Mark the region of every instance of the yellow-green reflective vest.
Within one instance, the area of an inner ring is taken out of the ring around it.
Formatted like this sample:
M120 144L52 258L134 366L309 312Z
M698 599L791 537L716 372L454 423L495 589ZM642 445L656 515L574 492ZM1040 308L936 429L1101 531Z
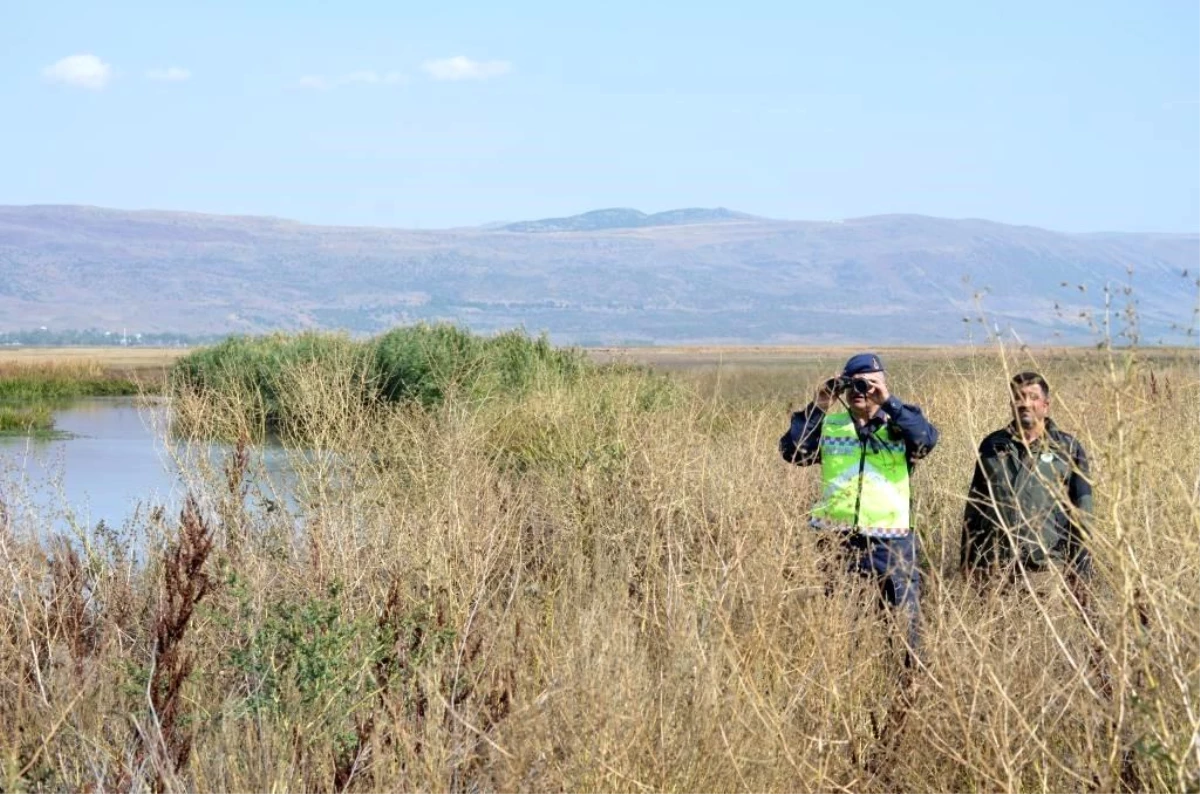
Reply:
M849 412L842 412L824 417L820 447L823 491L812 513L811 523L815 528L855 532L872 537L899 537L907 535L911 530L909 473L904 441L889 439L886 424L874 432L875 443L861 443Z

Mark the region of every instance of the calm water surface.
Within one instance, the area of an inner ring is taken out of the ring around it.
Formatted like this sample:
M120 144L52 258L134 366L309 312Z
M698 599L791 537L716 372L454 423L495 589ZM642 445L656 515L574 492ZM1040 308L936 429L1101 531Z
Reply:
M58 530L72 526L93 526L102 520L110 526L121 526L137 512L159 504L171 511L179 510L186 488L175 459L183 448L164 441L169 409L165 402L148 403L125 397L82 399L55 413L55 428L71 435L67 438L43 440L20 437L0 437L0 495L12 514L35 515ZM263 470L269 480L286 480L289 469L286 452L275 444L254 449L251 468ZM219 468L230 447L213 443L200 451Z

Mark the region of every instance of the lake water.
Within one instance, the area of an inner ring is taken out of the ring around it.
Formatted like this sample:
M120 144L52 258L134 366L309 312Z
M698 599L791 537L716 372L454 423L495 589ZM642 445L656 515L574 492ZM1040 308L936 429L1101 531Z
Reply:
M165 442L165 430L170 411L165 401L149 403L123 398L95 398L76 401L55 413L55 428L70 435L64 438L0 437L0 496L15 521L23 514L45 528L58 530L95 525L102 520L113 528L123 525L140 508L143 512L158 504L177 513L186 490L177 461L184 448ZM289 467L286 451L274 444L254 448L252 468L264 471L269 479L286 479ZM227 445L211 444L190 453L204 455L218 468L230 450Z

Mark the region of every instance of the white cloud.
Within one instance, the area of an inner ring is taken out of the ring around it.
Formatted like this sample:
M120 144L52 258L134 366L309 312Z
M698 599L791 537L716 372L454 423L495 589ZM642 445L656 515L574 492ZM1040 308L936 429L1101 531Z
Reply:
M373 84L383 84L387 85L398 84L406 82L406 77L402 73L396 72L379 73L371 70L364 70L351 73L338 80L338 84L350 84L354 83Z
M151 69L146 72L146 77L151 80L165 82L179 82L188 80L191 76L190 70L172 65L172 67Z
M350 73L342 78L340 82L348 84L352 83L373 84L378 84L380 81L380 75L374 71L367 70Z
M457 81L462 80L481 80L501 76L511 71L511 64L507 61L498 60L488 61L475 61L464 56L456 56L448 58L425 61L422 65L422 70L435 80Z
M89 54L79 54L66 57L43 69L43 77L51 82L61 83L94 90L101 90L106 86L112 75L112 67L96 56Z
M325 77L311 75L300 78L298 85L303 88L318 90L323 90L330 87L329 81Z
M360 70L340 76L330 78L318 75L303 76L298 82L299 87L317 90L326 90L345 85L355 84L370 85L395 85L407 83L409 78L402 73L393 71L383 73L372 70Z

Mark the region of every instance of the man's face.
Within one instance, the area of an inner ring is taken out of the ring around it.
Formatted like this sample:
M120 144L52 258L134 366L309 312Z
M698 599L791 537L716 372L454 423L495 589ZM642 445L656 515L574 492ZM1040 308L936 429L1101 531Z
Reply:
M866 410L872 402L869 396L872 391L885 382L883 372L876 373L868 373L852 376L852 380L865 382L867 386L866 393L861 393L852 386L845 391L845 398L850 409Z
M1012 397L1014 417L1021 427L1028 429L1041 426L1049 414L1050 400L1044 393L1040 385L1036 383L1032 383L1013 388Z

